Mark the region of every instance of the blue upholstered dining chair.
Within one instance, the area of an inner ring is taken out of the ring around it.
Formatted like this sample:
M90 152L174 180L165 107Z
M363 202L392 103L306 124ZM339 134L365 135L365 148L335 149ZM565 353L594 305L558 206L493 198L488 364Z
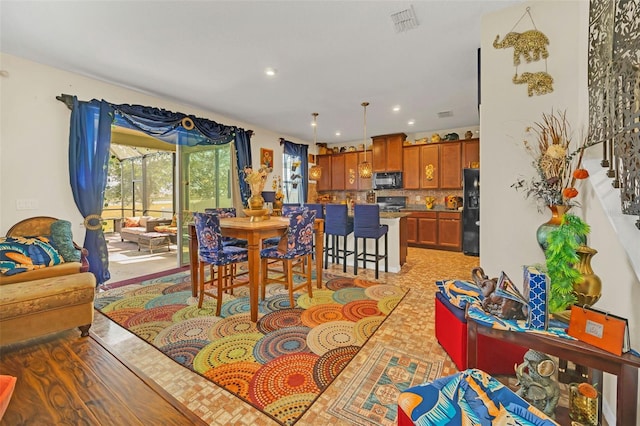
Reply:
M221 218L228 218L237 217L237 213L236 208L232 207L228 207L226 208L206 208L204 213L212 213L216 214ZM223 245L227 246L229 245L243 247L247 247L249 242L245 241L247 240L230 237L223 236Z
M311 254L313 250L312 244L314 232L315 211L307 209L302 209L289 215L289 224L286 234L281 237L281 244L267 248L261 250L262 285L261 290L261 298L265 299L266 285L270 283L281 283L288 289L291 308L295 307L293 292L306 287L310 298L312 295L312 269ZM294 271L305 278L304 282L295 287L293 280ZM276 261L282 261L283 271L269 268L269 266L280 263ZM268 276L271 271L275 276Z
M288 217L294 213L298 213L307 208L298 204L285 204L282 208L282 217ZM265 248L275 246L279 244L281 237L272 237L262 240L262 247Z
M324 208L323 204L317 203L305 203L304 206L316 212L316 219L324 219ZM315 237L315 233L314 235L313 250L312 254L312 258L315 258L315 248L316 244Z
M346 272L346 261L348 256L355 253L347 249L347 236L353 232L354 228L354 224L353 219L348 216L347 204L327 204L325 207L325 237L324 252L325 258L324 262L325 268L328 263L329 254L331 254L332 262L337 264L342 259L343 267L343 272ZM339 247L340 237L342 237L342 248ZM328 245L329 237L331 237L332 244Z
M202 307L204 296L208 295L216 299L216 316L220 316L223 292L241 286L248 285L249 281L234 283L236 276L236 264L248 261L248 249L230 245L224 246L220 228L220 217L215 213L194 213L195 226L198 243L198 308ZM216 291L215 293L204 291L207 284L214 286ZM210 270L210 280L205 282L205 272L207 266Z
M384 225L380 224L380 218L379 205L375 204L356 204L354 207L354 274L357 275L358 261L362 260L365 270L367 261L373 261L375 264L375 278L377 279L379 274L378 265L382 259L385 263L385 272L388 272L388 225ZM374 253L367 253L367 239L375 239L375 249ZM384 242L385 250L384 254L379 254L379 239L384 235ZM358 253L358 239L361 238L363 243L362 252Z

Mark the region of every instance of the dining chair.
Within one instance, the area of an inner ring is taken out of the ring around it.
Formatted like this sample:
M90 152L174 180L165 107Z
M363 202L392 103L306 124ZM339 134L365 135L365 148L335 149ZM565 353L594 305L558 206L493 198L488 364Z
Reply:
M289 217L291 214L299 212L307 207L301 206L298 204L285 204L282 208L282 217ZM265 248L275 246L280 243L281 237L277 236L278 237L273 237L267 238L262 241L262 247Z
M261 270L262 277L261 298L265 299L266 285L272 283L282 283L289 291L290 308L295 306L293 292L306 287L310 298L312 295L312 268L311 255L313 251L312 239L314 232L315 211L307 209L303 209L290 214L288 230L281 238L280 244L261 250ZM305 281L295 286L293 279L294 272L298 275L304 275ZM281 261L283 270L273 269L268 266L275 264L274 260ZM275 276L268 276L271 271Z
M235 207L229 207L225 208L205 208L205 213L213 213L217 214L221 218L228 218L237 217L237 211ZM223 236L223 245L230 245L242 247L247 247L249 242L245 241L247 240L230 237Z
M355 253L347 249L347 236L353 232L354 228L353 218L348 217L348 209L346 204L327 204L325 207L325 246L324 253L325 257L324 261L325 269L328 262L329 254L331 254L333 264L339 262L342 257L343 268L343 272L346 272L346 263L347 257ZM342 237L342 248L339 247L340 237ZM328 245L329 237L331 237L332 244Z
M223 244L223 239L220 228L220 216L215 213L194 213L195 226L198 243L198 308L202 308L205 294L216 299L216 316L220 316L222 303L222 293L240 286L248 286L249 281L238 282L234 283L236 277L236 264L249 260L247 248ZM210 284L215 287L216 292L205 291L205 284ZM205 271L208 266L211 280L205 282Z
M317 203L305 203L304 206L316 212L316 219L323 219L324 221L324 208L323 204ZM312 259L315 259L315 249L316 245L315 236L314 234L313 248Z
M385 265L385 272L388 272L388 225L384 225L380 224L380 216L379 205L375 204L355 204L354 209L354 275L357 275L358 261L363 260L363 268L366 268L367 261L371 261L375 263L375 277L377 280L379 273L379 262L384 259ZM375 253L367 253L367 239L375 239ZM385 250L384 254L379 254L379 239L384 235L384 244ZM362 237L363 245L363 249L361 253L358 252L358 239Z

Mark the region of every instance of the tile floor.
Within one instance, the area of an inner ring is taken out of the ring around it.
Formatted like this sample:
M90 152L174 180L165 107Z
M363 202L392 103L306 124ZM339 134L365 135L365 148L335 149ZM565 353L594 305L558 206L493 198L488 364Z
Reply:
M376 343L409 352L426 360L443 361L442 376L454 373L458 370L434 338L434 306L435 280L450 278L471 279L471 269L478 265L478 258L454 252L409 248L407 262L399 273L381 273L378 281L399 286L410 291L348 366L300 419L296 425L348 425L348 422L328 414L327 409L349 381L354 377ZM278 425L273 420L216 385L182 367L152 347L96 312L96 319L91 330L106 342L123 358L134 365L205 421L213 425ZM118 238L110 258L111 282L175 267L175 250L167 254L155 253L151 255L137 253L137 246L127 242L123 249ZM341 267L330 264L326 271L343 276ZM359 277L374 280L373 270L359 271ZM147 255L147 261L140 260Z

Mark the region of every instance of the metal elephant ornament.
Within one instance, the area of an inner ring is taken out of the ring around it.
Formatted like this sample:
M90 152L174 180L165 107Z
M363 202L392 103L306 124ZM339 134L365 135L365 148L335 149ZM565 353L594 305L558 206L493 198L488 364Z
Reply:
M499 49L514 47L513 60L515 67L521 63L520 56L524 58L526 62L537 61L541 58L546 59L549 55L546 46L550 43L545 34L537 30L530 30L522 33L512 32L507 33L501 41L499 41L500 36L498 34L493 43L494 48Z
M533 96L533 94L542 95L553 92L553 78L547 72L535 72L537 73L524 72L519 77L516 73L512 80L514 84L528 84L527 92L529 97Z

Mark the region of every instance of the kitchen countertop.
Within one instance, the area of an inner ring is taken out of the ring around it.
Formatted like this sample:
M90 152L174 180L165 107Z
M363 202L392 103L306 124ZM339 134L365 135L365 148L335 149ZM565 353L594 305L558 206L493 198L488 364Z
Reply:
M445 206L436 204L432 209L427 209L424 204L417 204L413 205L408 205L400 211L406 212L410 211L425 212L433 211L444 212L462 212L462 208L458 209L447 209Z

